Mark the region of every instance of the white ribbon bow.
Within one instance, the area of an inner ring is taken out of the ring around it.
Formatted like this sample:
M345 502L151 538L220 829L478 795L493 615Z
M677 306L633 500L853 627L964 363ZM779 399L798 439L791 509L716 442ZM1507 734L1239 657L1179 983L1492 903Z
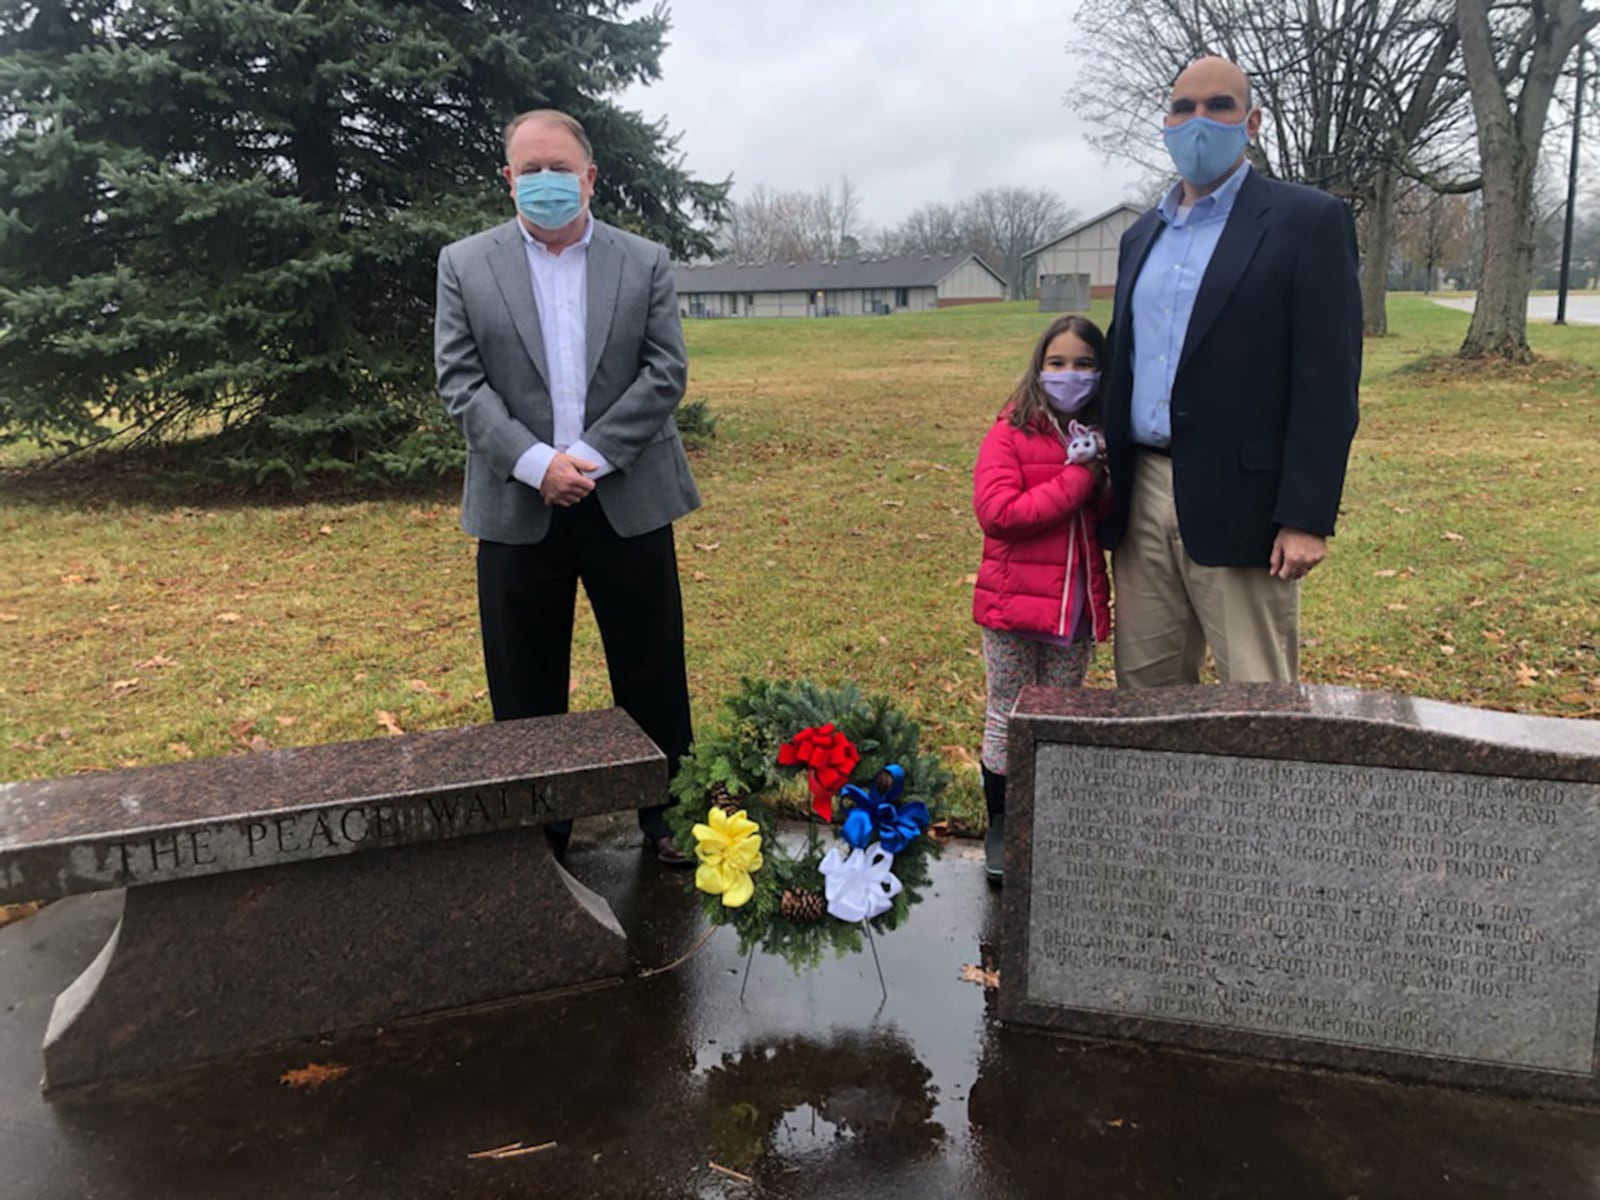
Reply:
M831 849L818 867L825 878L825 892L828 912L838 919L854 923L874 918L888 911L903 885L892 872L894 857L879 844L853 852L847 847L842 858L838 848Z

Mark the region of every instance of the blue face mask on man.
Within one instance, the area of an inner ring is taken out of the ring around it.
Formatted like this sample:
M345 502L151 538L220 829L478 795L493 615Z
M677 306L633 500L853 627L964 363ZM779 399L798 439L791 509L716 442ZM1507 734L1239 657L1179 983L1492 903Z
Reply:
M1248 142L1247 123L1229 124L1195 115L1184 123L1164 128L1164 140L1169 153L1181 177L1190 183L1202 187L1214 183L1228 173L1243 152Z
M557 230L575 220L582 210L583 200L579 176L569 172L545 170L518 175L516 179L516 205L522 215L535 226L545 230Z

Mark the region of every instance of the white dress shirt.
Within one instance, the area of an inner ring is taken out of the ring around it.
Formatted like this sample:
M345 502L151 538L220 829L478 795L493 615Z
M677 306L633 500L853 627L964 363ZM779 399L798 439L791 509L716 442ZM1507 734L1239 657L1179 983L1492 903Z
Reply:
M586 315L587 311L587 251L595 223L590 217L581 240L555 255L530 234L522 220L517 222L524 241L548 369L553 413L553 444L537 442L521 455L512 472L515 479L537 490L557 452L598 464L585 475L596 480L615 468L583 440L587 387Z

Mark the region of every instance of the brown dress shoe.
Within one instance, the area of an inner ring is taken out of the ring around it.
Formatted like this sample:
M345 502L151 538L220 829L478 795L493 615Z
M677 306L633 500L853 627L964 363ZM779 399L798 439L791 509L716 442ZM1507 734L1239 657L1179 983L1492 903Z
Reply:
M647 849L653 848L657 858L661 863L675 867L687 867L693 865L693 859L681 852L669 834L653 839L646 837L645 844Z

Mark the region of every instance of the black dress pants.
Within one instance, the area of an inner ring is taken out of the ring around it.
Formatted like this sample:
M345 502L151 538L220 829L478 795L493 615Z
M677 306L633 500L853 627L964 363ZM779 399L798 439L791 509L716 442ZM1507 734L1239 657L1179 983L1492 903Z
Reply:
M669 779L693 739L684 653L684 621L672 525L633 537L618 537L592 493L577 505L552 508L550 529L542 542L529 545L480 541L476 558L480 619L490 700L496 721L564 713L568 710L571 646L577 583L581 581L593 610L604 647L613 699L666 754ZM639 827L653 839L671 832L662 815L667 799L661 805L639 809ZM570 821L547 826L559 850L570 830Z

